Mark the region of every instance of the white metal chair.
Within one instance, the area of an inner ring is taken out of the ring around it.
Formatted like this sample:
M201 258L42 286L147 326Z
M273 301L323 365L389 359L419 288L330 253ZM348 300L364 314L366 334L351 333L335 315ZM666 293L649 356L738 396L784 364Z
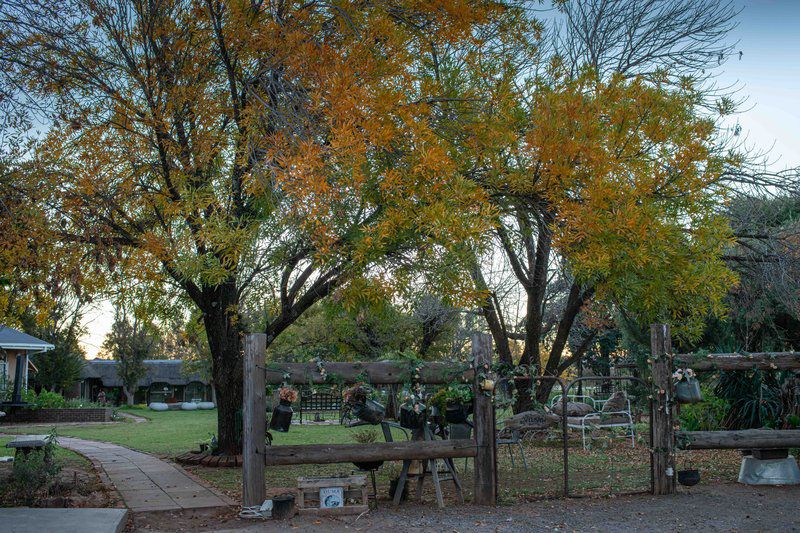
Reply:
M625 428L629 434L631 441L631 447L635 447L635 427L632 414L630 399L626 397L626 410L610 411L603 411L602 408L608 400L594 400L601 405L601 410L578 417L567 417L567 426L572 429L581 429L583 448L587 448L586 430L593 431L596 429L603 429L620 427Z

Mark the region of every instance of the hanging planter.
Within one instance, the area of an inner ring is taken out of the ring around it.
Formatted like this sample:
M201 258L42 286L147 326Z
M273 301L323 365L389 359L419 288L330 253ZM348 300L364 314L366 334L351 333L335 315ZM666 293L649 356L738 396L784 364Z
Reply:
M375 425L379 424L383 421L385 414L385 407L374 400L369 399L361 403L356 403L353 407L353 414L362 421Z
M293 410L291 404L298 398L298 392L294 389L290 387L281 387L279 390L279 404L274 408L270 422L269 429L281 432L288 432L290 427L293 414Z
M421 428L425 422L426 414L425 412L426 406L420 403L412 405L405 405L400 408L400 423L401 427L412 430Z
M447 403L445 411L445 418L448 423L453 424L462 424L466 422L469 415L472 411L472 402L466 403L457 402L453 403Z
M692 369L677 369L672 377L676 380L675 387L675 393L677 401L684 404L698 403L702 401L702 394L700 384L696 378Z
M679 470L677 479L680 484L684 486L692 486L697 485L700 481L700 474L699 470L695 469L687 469L685 470Z

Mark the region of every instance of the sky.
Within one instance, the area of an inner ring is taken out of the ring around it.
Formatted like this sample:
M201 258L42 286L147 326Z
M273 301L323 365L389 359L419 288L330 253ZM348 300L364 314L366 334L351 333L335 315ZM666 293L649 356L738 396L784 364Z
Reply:
M742 111L730 119L732 124L739 123L748 148L768 152L771 171L800 166L800 0L737 0L736 4L743 9L739 17L739 24L730 37L742 54L740 60L737 55L722 66L718 79L719 86L735 86L740 88L739 96L747 98ZM95 357L113 320L113 307L108 301L98 303L86 316L87 333L81 341L89 358Z

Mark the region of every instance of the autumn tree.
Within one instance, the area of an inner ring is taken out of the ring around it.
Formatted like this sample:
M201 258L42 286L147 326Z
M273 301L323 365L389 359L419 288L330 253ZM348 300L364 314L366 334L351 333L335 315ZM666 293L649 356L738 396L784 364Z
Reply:
M237 452L234 420L242 399L241 334L251 327L242 317L245 307L262 312L269 344L317 301L339 286L356 295L365 287L384 293L409 285L446 287L451 296L468 293L461 245L472 250L490 218L483 191L461 174L445 139L432 125L433 108L441 97L442 80L429 75L441 52L475 44L473 36L520 11L516 6L496 1L349 3L169 0L152 4L134 0L8 1L0 7L4 93L24 102L50 128L35 157L37 174L60 239L91 257L112 282L135 279L152 286L171 282L201 311L212 359L217 396L220 449Z
M458 140L462 173L485 189L496 212L492 252L476 255L472 273L476 288L486 295L481 308L502 362L530 367L532 374L557 376L592 348L598 330L581 326L588 304L598 301L639 321L664 320L672 323L679 338L697 337L706 313L721 313L724 293L735 279L721 258L732 237L722 214L726 195L744 159L722 139L720 117L734 108L732 99L718 93L707 83L716 66L732 51L723 39L735 22L736 11L729 2L674 0L635 2L590 0L556 2L557 10L545 29L535 25L526 45L483 47L479 69L473 68L468 54L454 53L441 60L453 101L440 126ZM552 383L536 387L536 401L547 401ZM524 387L517 409L532 405ZM462 97L485 95L475 103Z
M134 316L132 321L124 311L118 310L110 331L105 338L101 349L104 355L117 361L117 375L121 382L127 405L133 405L135 392L138 388L138 383L146 374L145 360L151 357L158 343L159 338L156 328L146 321Z

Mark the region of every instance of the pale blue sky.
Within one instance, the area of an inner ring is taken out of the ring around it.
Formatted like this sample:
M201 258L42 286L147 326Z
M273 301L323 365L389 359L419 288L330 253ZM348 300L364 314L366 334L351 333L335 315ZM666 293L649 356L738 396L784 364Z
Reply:
M747 97L746 110L734 117L732 125L738 120L749 146L757 150L770 150L770 161L774 170L800 166L800 0L737 0L737 5L743 8L738 26L731 35L731 41L739 41L737 49L743 52L741 60L735 57L722 66L718 80L719 85L741 87L740 96ZM113 310L109 302L101 302L87 316L89 334L83 339L88 356L95 356L113 320Z

